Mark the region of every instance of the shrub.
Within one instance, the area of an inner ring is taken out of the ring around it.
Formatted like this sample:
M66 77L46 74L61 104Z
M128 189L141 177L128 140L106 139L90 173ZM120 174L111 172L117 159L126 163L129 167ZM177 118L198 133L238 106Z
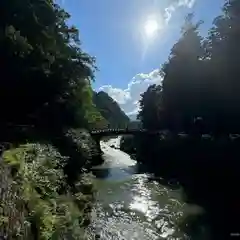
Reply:
M84 227L89 221L89 206L93 198L93 188L88 176L82 175L74 188L69 186L66 182L63 170L68 158L62 156L51 145L31 144L26 144L15 149L11 149L3 153L0 169L2 170L1 185L9 186L1 191L2 209L1 216L1 236L5 236L9 239L77 239L84 239Z

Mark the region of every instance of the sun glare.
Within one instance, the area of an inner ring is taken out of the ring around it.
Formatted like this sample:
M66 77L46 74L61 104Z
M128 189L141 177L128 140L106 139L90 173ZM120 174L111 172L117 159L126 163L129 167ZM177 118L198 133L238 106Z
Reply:
M158 24L158 22L157 21L152 19L153 20L149 20L146 22L144 27L145 33L148 37L152 37L157 31L159 27Z

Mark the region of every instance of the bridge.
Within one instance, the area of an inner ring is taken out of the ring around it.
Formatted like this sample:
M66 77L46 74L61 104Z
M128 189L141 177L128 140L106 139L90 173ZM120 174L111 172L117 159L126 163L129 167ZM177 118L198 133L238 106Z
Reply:
M93 130L92 129L91 134L93 137L96 136L102 137L107 136L124 135L128 135L145 134L151 134L155 135L157 134L161 134L161 132L159 131L151 131L144 129L102 129L100 130Z
M149 135L159 135L163 133L159 131L151 131L144 129L131 129L125 128L127 129L110 129L92 130L90 133L93 138L96 142L98 148L101 153L100 142L100 140L104 137L110 136L125 135L142 135L140 134Z

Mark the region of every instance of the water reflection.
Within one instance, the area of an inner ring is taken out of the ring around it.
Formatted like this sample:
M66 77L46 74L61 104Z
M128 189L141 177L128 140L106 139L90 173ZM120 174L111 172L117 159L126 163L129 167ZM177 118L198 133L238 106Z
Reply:
M108 178L110 173L109 171L110 170L106 168L104 169L93 169L92 172L97 178L103 179Z
M97 193L96 198L97 199L93 213L93 220L92 224L89 228L89 240L95 239L96 234L102 240L149 240L172 239L189 239L185 232L178 227L184 225L184 220L189 213L193 212L189 206L185 203L181 197L181 188L177 185L173 188L169 188L164 185L162 185L148 174L142 174L138 173L139 166L125 154L118 150L112 149L105 145L104 149L106 158L104 165L94 169L94 172L97 177L96 182ZM192 238L195 239L208 239L196 233L203 238Z
M102 168L98 168L92 169L92 172L97 178L102 179L112 180L117 181L122 180L127 178L131 178L132 174L134 174L136 171L137 167L135 166L131 166L127 167L120 167Z

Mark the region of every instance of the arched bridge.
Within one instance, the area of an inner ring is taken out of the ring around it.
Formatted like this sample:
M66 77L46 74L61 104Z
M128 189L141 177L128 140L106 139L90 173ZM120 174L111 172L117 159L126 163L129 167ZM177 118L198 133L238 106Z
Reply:
M101 130L93 130L91 131L91 135L94 137L98 137L100 138L106 136L124 135L130 135L147 134L152 134L154 135L162 133L159 131L151 131L144 129L103 129Z
M100 142L101 138L104 137L108 136L125 135L137 135L141 134L150 135L157 135L162 133L158 131L151 131L144 129L103 129L101 130L93 130L90 132L94 140L95 140L100 151L101 153Z

